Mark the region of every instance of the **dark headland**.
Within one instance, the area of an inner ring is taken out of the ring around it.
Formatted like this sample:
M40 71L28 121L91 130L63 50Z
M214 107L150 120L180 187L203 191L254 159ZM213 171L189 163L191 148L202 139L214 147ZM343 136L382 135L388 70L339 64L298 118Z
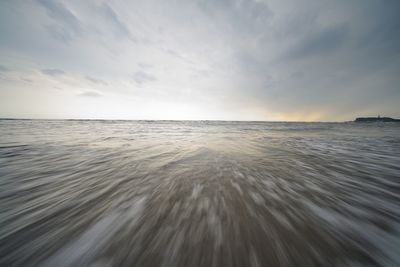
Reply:
M383 117L377 116L379 117L359 117L355 119L355 122L400 122L400 119L395 119L388 117Z

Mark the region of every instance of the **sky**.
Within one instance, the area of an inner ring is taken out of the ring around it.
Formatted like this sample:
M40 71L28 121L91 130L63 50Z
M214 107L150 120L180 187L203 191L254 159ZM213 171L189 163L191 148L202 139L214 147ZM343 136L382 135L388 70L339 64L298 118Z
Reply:
M142 119L308 121L347 121L359 116L383 116L400 117L400 0L339 0L335 1L315 0L192 0L94 1L69 0L5 0L0 2L0 118L78 119Z

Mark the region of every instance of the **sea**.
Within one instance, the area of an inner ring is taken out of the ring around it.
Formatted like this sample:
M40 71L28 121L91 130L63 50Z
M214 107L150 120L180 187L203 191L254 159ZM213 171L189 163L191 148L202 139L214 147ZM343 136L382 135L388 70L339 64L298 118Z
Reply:
M305 266L400 266L400 123L357 123L353 122L331 123L195 121L36 120L0 120L0 266L91 267L125 266L218 267Z

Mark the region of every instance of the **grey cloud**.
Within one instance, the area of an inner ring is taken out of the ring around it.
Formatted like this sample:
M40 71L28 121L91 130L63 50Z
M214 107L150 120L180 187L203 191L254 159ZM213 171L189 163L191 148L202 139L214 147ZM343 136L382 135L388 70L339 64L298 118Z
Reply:
M100 9L103 14L107 19L114 27L115 32L114 32L116 36L127 38L134 42L136 42L136 40L124 22L122 22L122 21L117 14L107 3L103 3L100 8Z
M338 26L336 27L332 27L328 29L323 30L309 36L305 36L300 42L293 47L284 55L283 59L286 60L296 59L300 59L313 56L323 56L339 48L341 44L346 40L347 34L346 28L343 26Z
M20 79L25 82L29 83L33 83L33 80L28 78L21 77Z
M58 69L42 69L41 72L46 75L53 76L57 76L65 74L66 73L62 70Z
M153 65L141 62L137 64L139 65L138 66L143 69L149 69L153 67Z
M55 24L47 25L44 26L48 33L56 40L62 43L68 43L76 37L82 34L83 29L81 23L74 13L63 3L55 0L37 0L46 10L48 15L55 21Z
M107 86L108 84L108 83L101 79L96 78L89 76L85 76L85 79L93 83L102 85Z
M391 111L400 109L391 103L386 109L384 103L400 102L400 17L398 13L400 1L387 0L383 3L373 0L358 1L280 0L225 0L163 1L159 0L143 1L78 1L36 0L33 5L30 1L0 1L0 56L10 60L4 62L19 69L29 69L33 66L56 66L61 69L43 69L42 74L53 76L65 74L62 69L75 73L83 78L73 82L96 86L108 84L103 78L85 74L107 73L107 79L114 82L104 89L118 93L131 92L126 81L131 81L139 86L153 83L162 77L162 94L146 94L142 101L166 101L161 95L169 95L171 99L178 99L183 88L193 88L190 94L195 94L199 109L204 108L211 102L221 106L228 105L236 113L241 107L274 113L319 111L327 107L332 108L329 119L334 119L334 107L348 114L367 107ZM40 86L40 80L34 80L33 86Z
M9 70L9 69L1 65L0 66L0 73L3 72L8 72Z
M198 2L199 7L208 15L220 20L228 22L223 24L229 27L229 25L234 26L230 29L241 35L248 35L264 28L270 21L274 14L267 4L266 2L250 0L241 0L237 1L223 0L218 0L216 1L211 0L199 1Z
M64 27L57 25L46 25L45 28L52 37L56 40L63 43L69 43L74 38L74 34L70 31Z
M157 80L157 78L153 75L143 71L136 71L132 76L133 80L138 84L140 85L147 82L152 82Z
M78 19L69 8L62 3L62 2L54 0L37 0L46 10L48 15L55 20L69 26L75 31L80 31L81 26L79 21Z
M100 93L96 91L86 91L81 93L80 92L79 96L86 97L91 97L96 98L104 96Z
M1 65L0 66L0 78L4 78L5 74L5 73L11 71L9 69Z
M136 43L136 39L130 31L128 27L120 18L114 9L108 4L104 3L95 9L96 13L101 15L106 24L111 27L111 32L108 27L95 29L91 28L77 17L71 10L70 8L61 2L48 0L37 0L46 10L48 15L57 23L50 25L46 25L45 27L48 32L54 39L63 43L68 43L76 37L95 35L101 32L101 33L106 35L110 32L116 37L119 38L126 38Z
M398 77L393 73L393 69L400 67L400 21L396 11L400 5L390 0L384 5L370 2L364 4L361 10L359 5L347 4L340 2L330 5L329 9L320 8L312 11L312 16L307 12L299 18L296 13L290 18L297 30L274 35L264 42L276 43L275 50L280 56L277 61L272 61L267 58L259 57L240 57L237 62L244 70L251 70L251 73L261 73L254 78L263 81L261 74L271 70L275 78L272 87L267 85L266 81L251 91L252 96L258 95L261 102L275 110L320 110L325 107L335 107L339 110L331 110L330 120L341 110L352 111L363 108L362 103L378 106L391 95L398 98L399 94L394 93L400 81ZM363 81L374 77L375 86ZM271 29L275 31L280 30L280 25L274 25L279 29ZM290 75L290 73L301 73L301 75ZM343 99L353 99L350 101L343 101Z

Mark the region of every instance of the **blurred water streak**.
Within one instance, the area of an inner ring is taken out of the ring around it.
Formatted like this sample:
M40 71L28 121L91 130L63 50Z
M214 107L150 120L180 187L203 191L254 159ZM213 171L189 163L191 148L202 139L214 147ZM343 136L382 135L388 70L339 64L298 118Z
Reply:
M0 266L9 266L400 266L399 219L400 215L400 123L297 123L154 121L62 121L0 120Z

